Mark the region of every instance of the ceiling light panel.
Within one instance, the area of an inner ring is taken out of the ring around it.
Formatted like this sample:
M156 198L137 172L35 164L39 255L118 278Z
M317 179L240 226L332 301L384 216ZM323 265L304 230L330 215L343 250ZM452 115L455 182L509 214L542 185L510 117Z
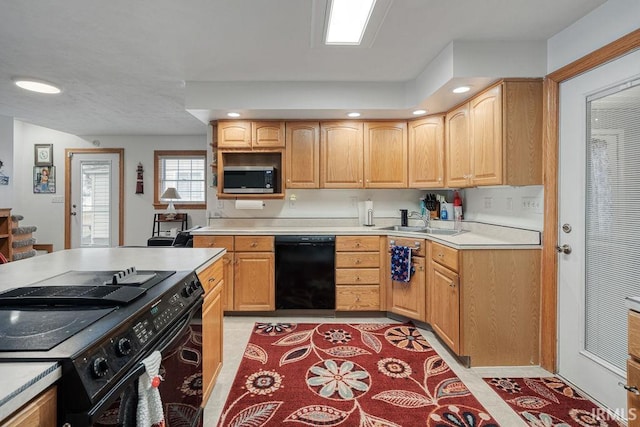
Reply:
M329 45L360 45L368 22L376 2L376 0L331 0L331 3L325 41Z
M59 94L61 91L61 89L53 84L45 81L27 78L14 78L14 83L19 87L23 89L35 92L46 94Z

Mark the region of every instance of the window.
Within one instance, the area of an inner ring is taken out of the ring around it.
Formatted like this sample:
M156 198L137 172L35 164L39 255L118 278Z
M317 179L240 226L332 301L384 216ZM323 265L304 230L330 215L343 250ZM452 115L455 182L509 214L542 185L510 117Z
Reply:
M154 151L154 178L155 183L154 194L154 207L158 209L165 209L169 201L160 199L160 197L167 188L174 187L180 196L180 200L174 200L175 207L185 209L206 209L206 151Z

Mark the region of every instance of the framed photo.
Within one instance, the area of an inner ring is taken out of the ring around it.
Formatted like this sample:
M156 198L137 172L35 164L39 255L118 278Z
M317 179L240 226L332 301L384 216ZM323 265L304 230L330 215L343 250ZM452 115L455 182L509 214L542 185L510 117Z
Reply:
M53 144L34 144L34 164L37 166L53 166Z
M56 193L55 178L55 166L34 166L34 182L33 191L34 193L47 194Z

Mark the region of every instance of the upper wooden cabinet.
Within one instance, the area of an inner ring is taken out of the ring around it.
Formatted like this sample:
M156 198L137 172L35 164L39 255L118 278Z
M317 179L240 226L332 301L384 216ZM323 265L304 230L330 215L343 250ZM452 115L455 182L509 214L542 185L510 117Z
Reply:
M320 184L320 147L319 143L320 135L320 127L319 122L286 122L286 188L319 188Z
M219 148L284 148L285 144L285 123L281 121L218 121L218 139L217 143Z
M320 125L321 132L320 149L320 188L363 188L363 122L349 121L347 122L325 122Z
M442 188L444 185L444 116L433 116L419 120L408 122L408 188Z
M407 167L408 152L407 145L407 122L364 122L364 188L406 188L408 180Z
M507 80L482 92L460 107L448 113L446 117L446 186L451 187L461 187L491 185L542 185L542 81L537 79L531 80Z

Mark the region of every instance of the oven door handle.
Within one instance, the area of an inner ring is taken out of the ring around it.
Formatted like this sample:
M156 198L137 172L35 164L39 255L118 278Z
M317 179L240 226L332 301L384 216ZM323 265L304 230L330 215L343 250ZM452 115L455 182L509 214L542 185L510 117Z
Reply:
M88 415L92 422L95 416L103 412L106 407L111 404L116 397L129 385L131 381L138 378L145 372L146 368L144 364L140 362L115 384L108 393L104 396L88 411ZM164 333L163 338L151 349L146 353L146 357L156 350L162 353L175 343L176 340L180 338L185 329L189 327L191 321L195 315L202 306L203 302L201 298L169 331Z

